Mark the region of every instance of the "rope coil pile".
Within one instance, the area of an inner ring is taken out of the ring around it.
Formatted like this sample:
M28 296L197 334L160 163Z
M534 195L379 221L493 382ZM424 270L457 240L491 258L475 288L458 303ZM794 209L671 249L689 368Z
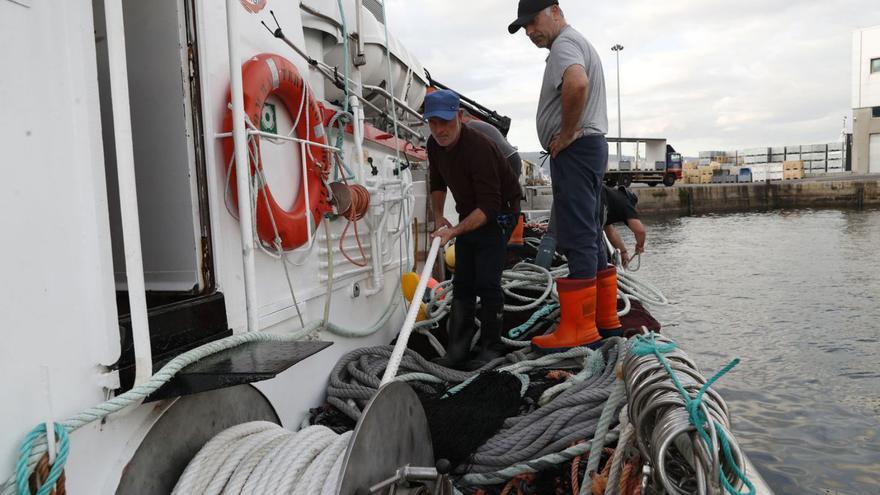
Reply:
M709 387L719 378L737 364L737 359L710 379L706 379L683 351L669 338L654 333L636 337L623 369L628 401L629 419L633 426L641 455L651 463L655 482L672 495L720 493L722 489L731 494L739 494L742 487L747 487L751 495L755 493L754 487L745 475L745 458L731 432L728 407L718 393Z
M337 434L324 426L312 426L294 433L270 422L259 421L237 425L222 432L210 440L191 461L178 481L172 493L176 495L202 494L206 495L235 494L253 494L336 495L345 455L352 433Z
M587 366L579 374L583 379L569 378L571 385L543 406L528 414L507 419L501 432L487 442L475 452L469 472L476 474L499 473L510 467L562 451L577 441L594 437L604 410L609 407L611 416L605 427L616 417L622 394L614 394L616 378L615 369L622 347L622 339L613 339L606 342L602 349L594 353L603 361L599 366L599 373ZM466 476L466 480L488 480L492 477Z

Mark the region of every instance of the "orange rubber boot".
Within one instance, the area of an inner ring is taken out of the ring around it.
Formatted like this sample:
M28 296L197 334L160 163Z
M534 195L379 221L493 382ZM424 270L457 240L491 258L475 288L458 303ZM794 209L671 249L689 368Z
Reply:
M524 243L524 218L521 213L518 217L518 221L515 227L512 232L509 240L507 245L511 245L522 246Z
M596 315L597 291L596 279L556 279L561 308L561 316L560 321L553 333L547 335L534 337L531 344L539 351L547 353L564 351L574 347L585 346L596 349L601 345L601 337L596 326Z
M596 322L600 335L604 338L623 335L623 329L618 317L617 302L617 274L615 266L612 266L604 270L599 271L597 275L597 299Z

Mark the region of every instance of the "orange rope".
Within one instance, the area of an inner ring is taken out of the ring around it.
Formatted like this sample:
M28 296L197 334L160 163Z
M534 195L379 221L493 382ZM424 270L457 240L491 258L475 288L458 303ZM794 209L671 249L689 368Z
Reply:
M517 479L513 478L506 484L500 495L509 495L511 491L515 486Z
M562 380L570 378L572 375L571 373L563 370L551 370L546 375L548 379L555 380Z
M591 491L593 495L602 495L605 493L612 464L612 460L614 452L614 449L610 448L606 448L602 451L606 454L607 459L602 471L593 475L592 478L593 482Z
M570 480L572 492L572 495L578 495L579 491L580 484L579 479L579 466L583 456L577 455L579 456L574 457L571 464L570 474L571 480Z
M352 203L350 208L342 214L348 221L339 239L339 248L344 257L351 263L360 267L366 267L368 263L359 235L358 228L358 221L362 219L366 214L369 208L370 202L370 195L366 188L361 185L356 184L347 186L351 194ZM363 260L362 262L356 262L346 253L343 244L349 227L354 225L354 233L358 249Z
M640 455L636 454L630 459L625 462L621 475L620 482L620 491L621 495L640 495L641 491L640 483L641 481L641 469L640 471L641 462Z
M29 486L31 493L35 494L48 478L50 470L49 463L48 452L39 460L35 468L35 470L29 479ZM55 487L50 493L50 495L65 495L66 491L65 484L65 475L63 470L55 485Z
M506 484L500 495L510 495L515 487L517 495L523 495L521 487L521 482L529 483L533 481L534 477L532 473L525 473L514 477Z

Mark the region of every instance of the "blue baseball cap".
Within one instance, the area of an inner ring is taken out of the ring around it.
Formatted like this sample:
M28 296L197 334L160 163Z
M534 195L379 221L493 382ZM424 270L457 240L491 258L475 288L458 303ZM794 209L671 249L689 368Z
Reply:
M424 117L426 120L432 117L436 117L446 121L454 120L460 108L460 99L457 93L450 90L439 90L426 95L424 102Z

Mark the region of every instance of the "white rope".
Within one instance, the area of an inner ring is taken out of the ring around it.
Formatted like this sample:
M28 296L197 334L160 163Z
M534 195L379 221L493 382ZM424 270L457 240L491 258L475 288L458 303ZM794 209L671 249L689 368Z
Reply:
M176 495L203 494L208 495L289 493L307 495L323 494L331 495L336 493L344 457L352 432L339 435L324 426L311 426L294 433L273 423L260 421L236 425L222 432L209 441L188 464L172 493Z
M670 304L670 302L660 289L646 281L638 278L631 273L621 270L618 273L618 286L620 290L645 304L659 306L664 306Z

